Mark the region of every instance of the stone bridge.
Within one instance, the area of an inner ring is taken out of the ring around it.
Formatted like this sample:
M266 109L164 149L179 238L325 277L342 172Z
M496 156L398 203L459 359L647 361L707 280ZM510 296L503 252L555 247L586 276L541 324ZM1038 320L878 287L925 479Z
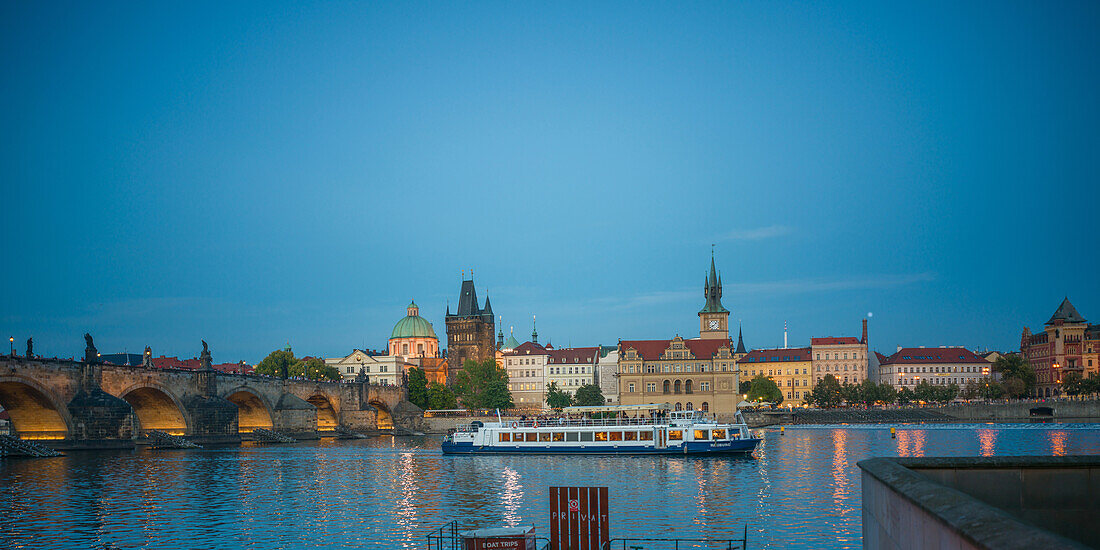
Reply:
M340 428L369 433L397 428L416 428L423 412L408 401L405 387L356 383L310 381L224 373L213 370L182 370L147 368L53 359L34 359L0 356L0 405L10 414L13 432L24 439L38 439L58 448L92 448L131 447L145 430L160 430L202 443L234 443L256 428L267 428L299 438L315 438Z

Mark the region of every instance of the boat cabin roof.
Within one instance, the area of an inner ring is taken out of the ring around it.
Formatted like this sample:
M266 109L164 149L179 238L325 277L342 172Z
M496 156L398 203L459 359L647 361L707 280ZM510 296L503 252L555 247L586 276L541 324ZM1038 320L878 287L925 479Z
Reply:
M611 405L589 406L572 406L563 408L563 412L570 413L612 412L661 410L665 411L672 410L669 404L640 404L638 405Z

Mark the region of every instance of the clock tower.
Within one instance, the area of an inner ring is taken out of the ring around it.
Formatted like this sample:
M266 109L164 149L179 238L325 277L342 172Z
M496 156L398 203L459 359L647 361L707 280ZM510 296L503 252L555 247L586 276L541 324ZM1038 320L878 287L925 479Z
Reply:
M712 258L709 276L705 280L704 293L706 300L704 307L698 313L700 320L700 339L729 339L728 317L730 312L721 305L722 285L716 270L712 251Z

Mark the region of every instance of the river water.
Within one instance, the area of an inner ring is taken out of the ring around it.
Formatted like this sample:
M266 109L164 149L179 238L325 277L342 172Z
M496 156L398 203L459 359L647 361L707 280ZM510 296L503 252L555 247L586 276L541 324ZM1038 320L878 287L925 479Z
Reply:
M984 456L1097 454L1100 450L1100 424L947 424L898 426L897 438L891 440L887 426L808 426L758 430L765 440L754 458L527 456L442 456L437 437L382 437L364 440L324 440L288 445L258 445L190 451L69 452L67 457L50 459L0 459L0 548L148 548L171 549L220 548L425 548L425 532L454 519L466 526L535 525L540 536L548 535L549 486L609 486L611 533L616 536L739 538L747 525L749 548L861 548L859 460L877 456Z

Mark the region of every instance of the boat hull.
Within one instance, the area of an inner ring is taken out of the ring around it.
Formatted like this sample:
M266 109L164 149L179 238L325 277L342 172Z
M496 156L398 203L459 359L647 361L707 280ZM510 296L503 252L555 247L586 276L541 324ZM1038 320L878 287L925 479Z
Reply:
M612 455L678 455L682 456L721 455L744 455L752 453L761 441L757 438L715 442L687 442L681 445L663 448L632 446L622 447L568 445L497 445L479 446L472 443L454 443L445 440L442 445L442 453L447 454L539 454Z

